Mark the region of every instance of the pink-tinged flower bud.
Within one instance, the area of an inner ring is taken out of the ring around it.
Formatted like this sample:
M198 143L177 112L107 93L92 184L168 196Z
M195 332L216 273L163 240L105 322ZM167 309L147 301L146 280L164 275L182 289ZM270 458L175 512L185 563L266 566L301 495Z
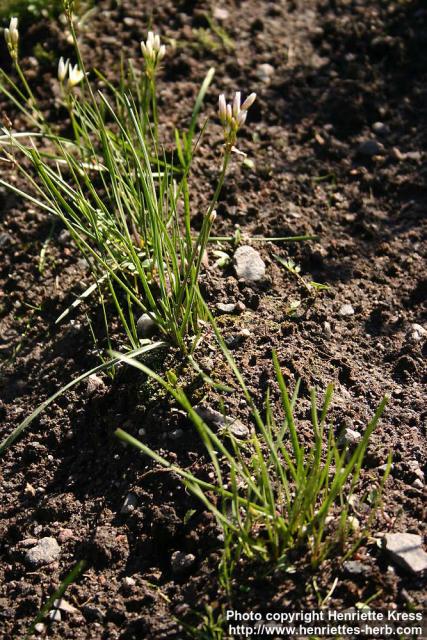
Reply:
M239 113L240 113L241 107L241 92L236 92L234 97L233 104L233 114L236 119Z
M245 109L243 112L243 110L238 114L237 118L237 122L239 127L243 126L246 120L247 116L247 112Z
M241 107L242 110L246 110L247 111L254 102L256 98L256 93L251 93L246 99L243 103Z
M225 122L227 118L227 107L226 103L225 96L224 94L220 94L218 101L218 112L221 122L225 123Z

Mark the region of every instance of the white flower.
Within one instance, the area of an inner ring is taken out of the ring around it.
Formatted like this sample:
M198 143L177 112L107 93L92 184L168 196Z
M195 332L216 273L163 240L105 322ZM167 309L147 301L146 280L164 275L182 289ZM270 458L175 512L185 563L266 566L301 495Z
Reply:
M12 17L10 21L9 28L5 28L4 32L5 40L8 46L11 51L16 51L19 39L18 22L18 18Z
M166 51L166 46L161 44L160 36L152 31L149 31L147 35L147 39L145 42L141 42L141 50L147 65L150 69L154 70L159 62L165 57Z
M79 68L77 64L76 63L73 67L70 63L68 70L68 77L67 86L70 90L71 89L81 82L84 76L84 74Z
M251 93L241 104L241 92L237 91L234 95L232 102L227 104L224 94L220 94L218 102L218 115L220 120L224 127L226 142L235 151L234 144L236 140L238 130L244 125L247 117L248 110L254 102L256 98L256 93Z
M58 64L58 78L61 84L63 83L67 75L69 67L69 59L65 60L61 57Z

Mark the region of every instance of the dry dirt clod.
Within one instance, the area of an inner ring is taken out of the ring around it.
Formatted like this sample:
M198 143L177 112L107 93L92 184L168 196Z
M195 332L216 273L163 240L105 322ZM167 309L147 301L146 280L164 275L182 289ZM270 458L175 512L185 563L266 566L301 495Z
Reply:
M171 557L171 563L172 571L176 574L182 573L188 569L194 564L196 559L194 555L190 553L187 554L181 551L175 551Z

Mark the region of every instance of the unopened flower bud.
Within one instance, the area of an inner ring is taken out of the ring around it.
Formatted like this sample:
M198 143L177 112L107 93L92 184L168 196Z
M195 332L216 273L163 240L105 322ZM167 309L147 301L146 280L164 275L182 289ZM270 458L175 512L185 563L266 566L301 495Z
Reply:
M237 118L240 112L241 106L241 92L236 92L234 97L233 104L233 115L236 119Z
M61 57L58 64L58 79L62 85L67 75L69 66L69 59L65 60Z
M149 31L147 35L147 39L145 42L141 42L141 50L146 63L147 71L151 76L154 73L159 62L165 57L166 51L166 46L161 44L160 36L158 34L154 35L153 31Z
M215 209L214 211L211 212L209 220L212 225L215 221L217 217L217 213Z
M220 94L218 101L218 114L221 121L224 125L227 117L227 107L226 103L225 96L224 94Z
M239 127L243 126L246 120L247 116L247 112L246 110L244 111L240 111L240 112L237 117L237 122L239 126Z
M4 35L6 43L11 54L17 54L17 48L19 40L18 22L18 18L12 17L9 24L9 27L4 29Z
M245 100L242 105L241 108L242 110L246 110L247 111L252 105L255 101L256 97L256 93L251 93Z

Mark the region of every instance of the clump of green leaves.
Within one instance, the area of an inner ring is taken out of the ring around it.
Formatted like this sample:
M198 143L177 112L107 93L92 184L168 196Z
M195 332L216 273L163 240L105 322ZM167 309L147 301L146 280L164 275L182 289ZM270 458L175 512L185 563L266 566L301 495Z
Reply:
M273 358L282 416L276 415L269 391L265 400L263 416L257 408L233 359L220 339L225 354L234 372L242 392L251 410L254 427L250 437L243 439L234 436L231 428L222 434L215 433L203 420L191 405L175 377L171 375L168 380L163 380L135 359L123 357L124 361L153 377L166 389L187 412L203 441L215 469L217 482L208 483L200 480L187 471L173 465L121 429L116 432L119 437L142 450L160 464L173 470L216 516L224 531L225 545L222 575L224 585L229 587L235 563L242 557L262 560L280 566L289 566L291 553L297 550L307 557L312 567L317 567L333 550L349 555L357 548L366 533L371 520L367 520L365 529L359 529L357 520L351 513L369 440L378 423L387 401L382 401L356 448L352 452L339 446L335 438L333 426L326 421L333 394L332 386L328 387L320 407L315 389L311 390L311 417L312 443L302 440L295 415L299 384L290 398L276 353ZM378 486L375 499L371 505L371 519L379 503L382 486L388 474L389 466L382 481Z
M91 267L95 285L91 288L103 302L107 293L113 303L131 348L138 348L139 340L136 319L144 312L161 333L185 352L192 348L201 332L204 308L197 293L199 276L215 215L214 208L222 187L232 151L231 145L225 146L217 186L197 234L191 231L191 203L189 178L195 147L196 124L205 94L213 76L213 69L209 71L197 97L188 131L175 133L175 154L166 154L159 136L156 79L167 50L157 33L149 32L146 42L141 43L142 57L140 66L130 63L123 71L118 87L97 71L103 90L90 78L80 54L73 21L74 4L69 2L64 5L69 30L74 40L76 61L59 59L58 75L63 103L68 111L72 134L65 134L46 120L20 63L18 20L13 16L5 37L21 86L0 69L0 89L27 118L34 130L18 133L4 129L0 141L4 145L6 158L16 166L32 189L32 193L25 192L10 184L6 185L20 195L61 220ZM28 163L19 162L16 152L20 152ZM32 165L32 173L25 168Z

